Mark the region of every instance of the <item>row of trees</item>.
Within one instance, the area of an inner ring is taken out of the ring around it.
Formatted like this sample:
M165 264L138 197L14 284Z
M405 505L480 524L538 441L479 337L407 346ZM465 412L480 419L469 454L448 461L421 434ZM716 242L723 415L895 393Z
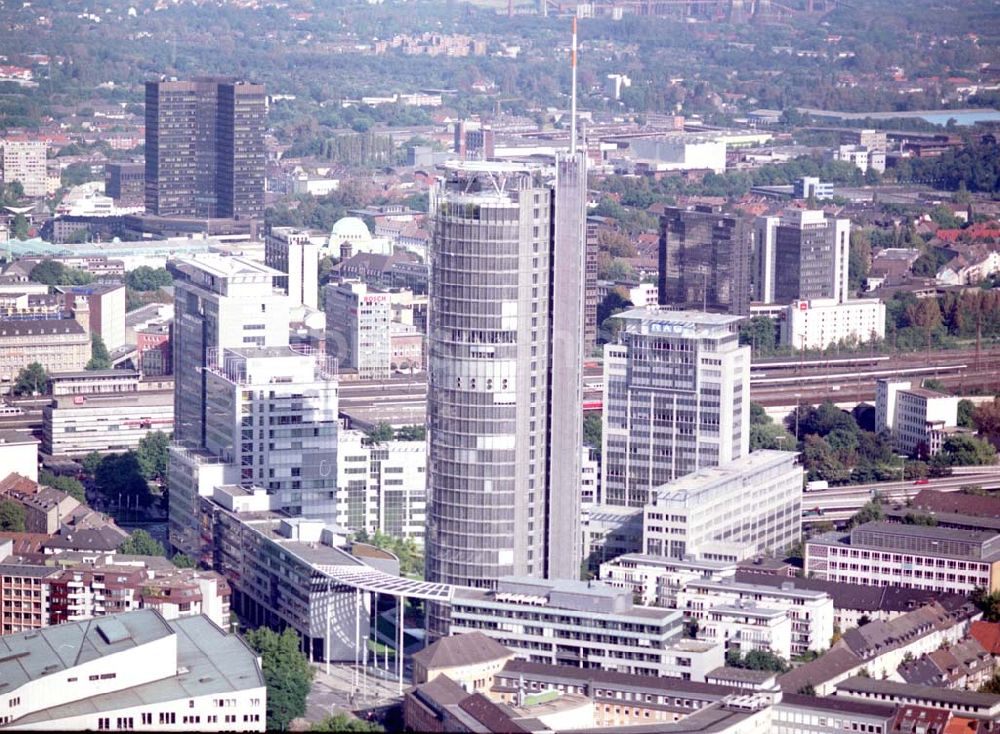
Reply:
M391 425L387 422L381 422L366 432L366 439L369 444L379 444L395 440L404 441L422 441L426 439L426 426L414 425L404 426L398 429L393 429Z

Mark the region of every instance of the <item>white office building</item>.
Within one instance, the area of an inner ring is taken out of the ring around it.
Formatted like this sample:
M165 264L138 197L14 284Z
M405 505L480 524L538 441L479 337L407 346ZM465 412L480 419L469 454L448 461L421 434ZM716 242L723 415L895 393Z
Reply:
M136 391L122 394L65 395L54 398L42 411L43 423L42 451L53 456L80 456L96 451L101 453L126 451L137 448L141 440L153 431L172 432L174 423L174 399L169 393Z
M765 304L771 304L775 302L775 241L777 228L780 222L780 217L776 216L758 217L754 224L754 240L753 301Z
M341 431L338 441L337 494L336 524L349 529L363 529L369 533L377 531L394 537L411 538L420 545L424 544L426 516L426 442L394 440L371 445L363 432L351 430Z
M631 593L594 582L509 577L499 580L495 591L457 587L452 598L450 635L479 631L506 646L518 657L530 661L636 674L673 677L702 682L708 672L724 663L723 645L685 638L683 630L683 618L679 612L653 607L633 606Z
M1000 586L1000 536L993 531L973 530L882 522L869 522L851 529L849 533L835 532L825 533L811 538L805 543L804 568L806 575L823 580L879 586L898 586L949 593L970 594L977 589L997 590Z
M17 730L62 731L217 731L264 732L266 725L266 687L257 654L237 635L226 633L202 615L168 621L157 611L146 609L106 617L96 621L80 621L0 637L0 678L5 705L0 713L0 724Z
M824 592L795 588L792 583L778 587L735 582L732 578L702 578L689 581L676 594L677 608L689 618L709 625L716 631L709 639L734 641L731 646L744 650L769 648L756 646L764 638L755 638L751 631L742 628L753 615L741 615L732 611L776 612L787 621L787 638L783 630L785 623L775 623L769 614L759 618L769 620L761 626L775 630L769 649L787 659L810 650L818 652L829 648L834 629L834 603L832 597ZM718 618L713 619L712 612L724 610ZM726 624L733 624L732 629L727 632ZM739 632L752 634L740 636Z
M801 537L802 467L796 464L796 452L761 450L720 466L702 469L656 488L652 502L643 509L643 547L646 554L677 558L694 557L702 559L732 562L787 549Z
M327 352L338 358L341 368L357 370L358 379L371 380L388 379L391 373L392 353L391 327L392 297L390 293L372 288L360 281L347 281L326 286Z
M239 348L284 346L288 345L289 298L275 288L274 281L283 273L247 258L206 254L170 260L168 268L174 276L175 316L172 337L173 371L175 382L175 421L174 440L197 449L204 445L206 380L208 373L202 368L207 364L209 351L214 348L231 347Z
M632 140L629 144L630 151L636 160L646 161L657 170L710 170L718 174L724 173L726 169L726 156L727 144L725 140L681 134L662 137Z
M205 368L207 417L205 448L227 462L239 467L240 482L257 484L277 496L277 506L292 515L302 515L334 522L336 518L338 405L335 361L321 354L306 353L285 346L240 348L212 350Z
M318 310L319 285L318 281L319 243L311 241L308 233L298 231L288 227L272 227L265 238L265 264L284 274L275 278L275 285L288 295L291 307L304 306Z
M886 311L884 302L876 298L846 300L839 302L834 299L797 300L788 305L781 314L779 343L798 349L823 349L840 343L855 345L879 341L885 338Z
M765 303L787 304L797 300L832 299L838 303L846 302L849 292L850 219L828 218L822 210L787 209L779 218L770 217L757 221L757 298Z
M623 323L618 343L605 345L601 488L604 504L641 507L652 501L657 487L697 470L724 464L747 455L749 448L749 399L750 347L740 346L736 329L741 317L692 311L671 311L653 307L631 310L618 315Z
M940 449L939 442L934 440L935 433L957 426L958 405L960 398L920 387L913 387L911 381L882 378L876 382L876 432L891 431L895 451L911 455L924 451L929 455Z

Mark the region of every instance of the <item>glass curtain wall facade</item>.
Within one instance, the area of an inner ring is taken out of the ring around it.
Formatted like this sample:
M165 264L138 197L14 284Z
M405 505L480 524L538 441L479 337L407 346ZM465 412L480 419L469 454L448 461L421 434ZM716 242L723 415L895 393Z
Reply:
M577 210L569 199L586 191L583 156L558 172L555 186L543 180L539 171L513 164L471 163L453 164L431 201L433 222L428 337L428 493L427 580L491 589L502 575L553 576L578 574L578 558L580 386L582 363L585 239L582 197ZM434 636L448 633L446 610L431 604L427 627ZM553 273L562 240L567 280ZM576 441L572 454L557 453L552 441ZM559 213L559 192L564 191L570 213ZM558 313L563 306L574 309L572 317ZM552 394L560 388L567 391L559 402ZM560 188L559 175L575 177ZM565 482L576 466L571 488ZM555 459L566 464L553 472ZM553 344L566 353L554 355Z

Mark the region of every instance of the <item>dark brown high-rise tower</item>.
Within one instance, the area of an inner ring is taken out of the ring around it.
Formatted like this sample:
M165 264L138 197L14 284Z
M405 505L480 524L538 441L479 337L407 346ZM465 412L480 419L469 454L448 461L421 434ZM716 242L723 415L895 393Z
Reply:
M145 201L147 213L165 217L256 219L263 217L264 193L266 106L263 85L241 82L227 78L201 78L190 81L162 81L146 83L146 136Z

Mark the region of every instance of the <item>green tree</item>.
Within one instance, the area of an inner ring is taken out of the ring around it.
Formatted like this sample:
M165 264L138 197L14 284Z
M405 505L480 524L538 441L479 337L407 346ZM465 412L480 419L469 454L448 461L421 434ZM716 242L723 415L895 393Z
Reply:
M23 241L29 239L30 227L27 219L23 213L17 213L14 218L12 228L13 237L18 240Z
M32 269L29 278L34 282L52 285L84 285L93 282L93 276L84 271L67 267L61 262L49 259L42 261Z
M402 427L395 432L395 439L403 441L424 441L426 438L426 426L410 425Z
M957 425L966 428L975 428L973 415L976 408L975 404L971 400L963 399L958 402L957 417Z
M777 345L775 329L775 323L770 317L757 315L742 323L739 334L740 344L751 346L753 353L759 355L765 355L774 352Z
M93 332L91 336L91 347L92 355L85 367L86 370L102 370L111 369L112 365L110 355L102 338L98 333Z
M1000 695L1000 673L997 673L988 681L979 688L979 692L987 693L995 695Z
M188 555L181 553L176 553L171 559L171 561L175 567L183 569L193 568L197 567L195 561Z
M149 481L162 479L166 477L170 439L163 431L152 431L141 439L135 452L143 477Z
M168 271L164 268L154 268L147 266L140 266L130 271L125 275L125 283L128 288L138 291L155 291L162 287L172 285L173 281L172 277Z
M424 558L419 548L412 538L397 538L377 531L370 538L365 531L360 531L353 536L355 541L369 544L393 553L399 560L401 575L413 577L422 577L424 569Z
M984 589L980 588L973 592L971 596L972 601L982 612L984 621L995 623L1000 621L1000 592L995 592L987 594Z
M342 712L339 712L311 725L308 731L315 732L385 732L384 728L372 722L368 722Z
M24 507L19 503L13 500L3 498L0 502L0 530L11 532L24 532L26 515Z
M849 529L868 522L884 520L885 516L881 503L874 499L868 502L856 513L848 521L847 525Z
M261 627L246 633L245 638L248 644L261 655L263 672L267 689L267 727L269 731L287 729L292 720L305 714L307 697L314 673L301 649L298 635L289 627L279 634L266 627Z
M109 500L120 505L129 506L140 505L147 508L152 502L152 496L135 452L131 451L121 454L109 454L103 457L95 473L95 483L97 490Z
M381 422L374 427L366 431L367 442L370 444L379 444L393 440L395 434L390 423L386 422Z
M996 449L987 441L965 434L951 436L945 440L940 451L931 458L931 467L977 466L992 465L996 463L997 456Z
M751 670L770 671L781 673L787 672L790 668L789 663L782 657L772 652L756 650L750 651L743 655L737 650L728 650L725 657L727 666Z
M591 411L585 414L583 424L583 444L600 452L602 444L602 418L600 413Z
M851 232L849 262L849 286L852 291L857 292L862 289L865 280L868 276L872 257L871 243L866 230L862 229L856 229Z
M89 453L82 459L81 464L84 470L89 476L93 477L103 457L98 451L93 451Z
M165 550L163 544L154 538L146 531L142 529L136 529L119 545L118 552L128 555L159 556L165 556Z
M82 483L74 477L56 475L46 470L39 471L38 483L65 492L83 504L86 504L86 498L85 489Z
M973 409L971 419L973 425L980 434L986 437L993 439L1000 438L1000 398L996 398L991 402L981 404Z
M48 376L43 366L37 362L32 362L20 370L16 376L12 390L15 395L42 395L47 392L48 384Z

